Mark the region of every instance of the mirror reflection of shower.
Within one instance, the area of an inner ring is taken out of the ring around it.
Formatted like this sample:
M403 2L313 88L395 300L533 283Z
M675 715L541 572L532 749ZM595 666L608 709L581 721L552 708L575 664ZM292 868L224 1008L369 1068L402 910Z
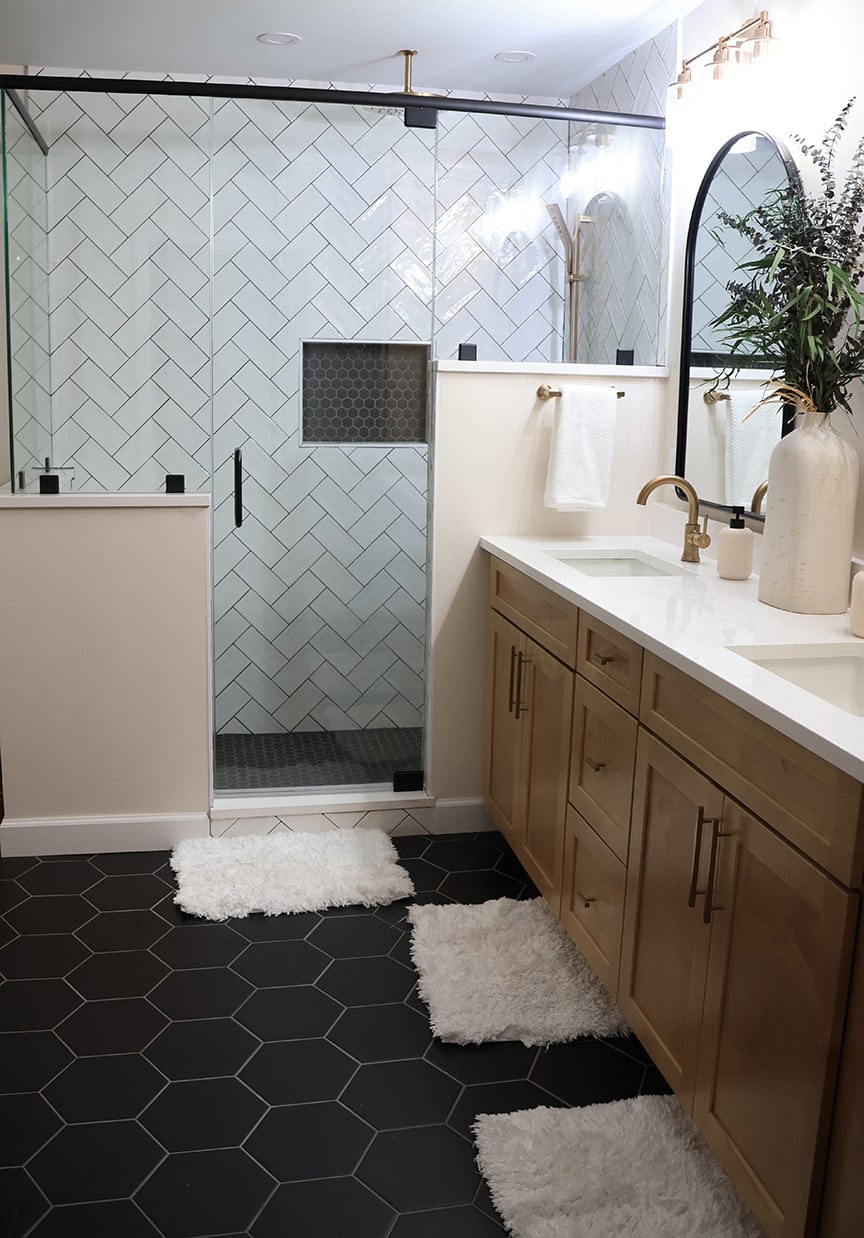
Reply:
M580 260L582 225L594 222L593 216L581 213L576 216L571 234L560 206L556 203L546 203L546 209L564 245L566 278L568 286L568 342L566 360L575 363L577 350L579 285L587 277L580 271Z

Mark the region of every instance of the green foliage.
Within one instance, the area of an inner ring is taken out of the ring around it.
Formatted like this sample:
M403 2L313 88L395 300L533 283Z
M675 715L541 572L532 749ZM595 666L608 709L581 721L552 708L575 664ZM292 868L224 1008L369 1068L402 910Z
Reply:
M837 145L847 125L854 98L847 103L817 146L796 135L795 142L818 171L822 192L808 194L795 185L772 193L758 206L741 217L718 212L721 223L749 240L757 256L737 268L750 277L728 283L729 305L713 322L722 329L729 349L775 358L786 379L784 386L804 393L816 409L827 413L840 406L850 414L849 392L853 382L864 377L864 293L859 289L864 275L864 238L860 229L864 205L864 137L858 144L842 186L838 186L833 166Z

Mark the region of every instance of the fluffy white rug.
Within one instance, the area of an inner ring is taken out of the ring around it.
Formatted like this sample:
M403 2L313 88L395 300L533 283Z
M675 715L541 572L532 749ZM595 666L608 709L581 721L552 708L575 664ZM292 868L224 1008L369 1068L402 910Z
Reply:
M549 1044L587 1035L607 1036L629 1031L608 993L541 897L527 902L503 898L476 905L428 905L411 907L407 915L413 926L411 954L419 975L419 993L429 1008L431 1028L440 1039L461 1044L509 1040L521 1041L526 1045Z
M326 833L281 833L265 836L183 840L173 851L170 862L177 877L178 892L174 900L185 912L215 921L260 912L267 914L320 910L332 906L386 904L415 893L410 876L398 863L398 855L390 838L382 830L357 830Z
M576 1109L540 1108L501 1115L480 1115L474 1127L478 1165L489 1186L494 1204L514 1238L765 1238L762 1231L674 1096L646 1096Z

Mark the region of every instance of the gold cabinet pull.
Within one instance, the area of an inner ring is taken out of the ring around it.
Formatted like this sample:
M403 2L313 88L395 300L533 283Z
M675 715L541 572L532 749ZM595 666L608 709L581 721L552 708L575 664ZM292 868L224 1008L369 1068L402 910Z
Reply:
M688 907L695 907L696 896L707 892L697 888L699 864L700 863L703 825L707 823L719 828L720 822L719 818L706 818L704 806L699 805L695 829L693 856L688 896Z
M604 768L605 768L605 763L601 762L597 762L586 756L585 759L586 764L595 772L598 772Z
M592 656L592 660L599 666L604 667L608 664L614 662L616 659L614 655L607 655L595 653Z
M712 828L712 834L709 861L709 870L703 910L703 920L705 924L710 924L713 911L724 909L724 905L713 903L717 876L717 861L720 839L729 836L729 832L722 832L720 828L721 822L719 818L715 818L710 821Z
M522 713L527 712L527 706L523 705L521 700L523 683L522 676L522 672L523 666L528 664L529 660L520 650L517 655L516 691L515 698L515 709L514 711L517 721Z
M583 903L585 909L589 909L592 903L596 901L595 897L586 896L580 892L576 891L577 898Z

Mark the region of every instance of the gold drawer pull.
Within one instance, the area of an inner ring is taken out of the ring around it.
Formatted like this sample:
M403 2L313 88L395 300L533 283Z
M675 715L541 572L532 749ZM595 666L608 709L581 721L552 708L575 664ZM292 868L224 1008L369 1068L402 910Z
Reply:
M582 901L585 909L589 909L591 904L596 901L596 897L589 897L584 895L580 892L576 891L577 898Z
M711 825L713 830L718 830L720 825L720 819L706 817L704 806L698 806L694 838L694 845L688 896L688 906L695 907L696 897L701 894L706 894L707 890L698 889L698 872L700 864L703 825L707 824ZM712 840L712 856L713 854L713 838Z
M604 667L608 664L616 661L615 655L605 655L594 653L592 656L592 660L599 666Z
M597 762L586 756L585 759L586 764L595 772L598 772L604 768L605 768L605 763L601 762Z

